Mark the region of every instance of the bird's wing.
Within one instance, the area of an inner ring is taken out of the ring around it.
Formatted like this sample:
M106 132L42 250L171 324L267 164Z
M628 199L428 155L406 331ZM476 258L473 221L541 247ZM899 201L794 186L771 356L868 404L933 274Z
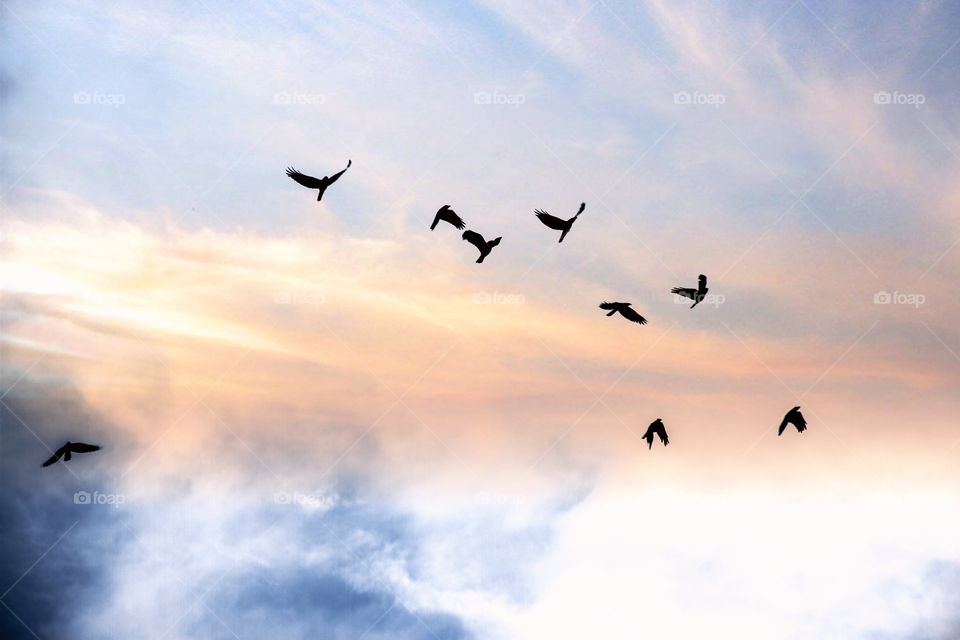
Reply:
M619 309L619 313L627 319L631 321L642 325L647 323L646 319L630 307L625 306L620 308Z
M778 429L778 436L782 434L787 426L790 422L790 414L788 413L783 419Z
M539 220L546 226L552 229L559 230L565 229L567 225L567 221L556 217L538 208L534 213Z
M458 229L461 230L465 228L465 223L462 218L451 209L450 208L437 212L440 218L454 226Z
M59 450L48 459L42 464L43 467L47 467L57 462L60 458L62 454Z
M482 251L485 245L485 241L482 235L477 232L470 230L468 230L463 233L462 238L470 243Z
M84 453L98 451L101 447L97 445L93 445L77 442L75 442L70 444L70 450L75 453Z
M692 299L696 300L697 294L697 290L690 288L686 288L676 287L671 289L671 293Z
M620 304L615 302L611 303L605 301L599 305L599 308L606 310L615 310L619 308Z
M310 188L319 188L323 185L323 181L314 177L303 174L289 166L286 171L286 174L292 179L303 186Z
M806 420L800 411L796 410L791 413L791 423L797 428L798 432L802 432L806 430L807 426Z
M657 434L662 444L667 445L669 444L669 439L665 427L661 424L657 430Z

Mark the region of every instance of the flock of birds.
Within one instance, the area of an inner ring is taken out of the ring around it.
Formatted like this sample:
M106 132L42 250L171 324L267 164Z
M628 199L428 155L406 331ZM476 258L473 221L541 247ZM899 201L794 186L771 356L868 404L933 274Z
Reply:
M448 205L444 205L435 214L430 230L434 230L440 222L445 222L462 231L462 238L478 249L480 254L475 263L481 263L500 243L502 236L488 241L478 232L467 229L465 221ZM326 189L339 179L353 164L349 159L347 166L335 174L318 178L304 174L288 166L285 174L305 188L318 190L317 201L321 201ZM558 242L562 243L576 221L586 208L586 203L581 203L577 213L567 220L552 215L541 209L535 209L534 214L541 223L551 229L561 232ZM70 461L73 453L88 453L100 450L100 446L68 441L43 463L44 468L61 460ZM627 320L642 325L647 324L648 320L635 310L630 302L604 302L598 308L607 311L608 317L618 313ZM704 300L708 292L707 276L700 274L697 288L687 287L673 287L671 293L694 300L691 309ZM786 413L778 428L778 436L783 434L788 425L793 425L800 434L807 429L807 423L798 405ZM650 424L642 437L648 444L651 450L655 437L664 445L669 445L669 438L663 420L659 418Z

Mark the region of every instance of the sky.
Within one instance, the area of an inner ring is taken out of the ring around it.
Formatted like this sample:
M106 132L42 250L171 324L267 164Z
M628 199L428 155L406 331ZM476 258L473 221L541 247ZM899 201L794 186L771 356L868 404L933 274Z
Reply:
M500 1L50 3L6 0L0 8L0 541L0 636L7 638L316 638L458 640L569 638L951 640L960 637L960 434L959 430L960 318L960 6L950 2ZM450 204L473 230L503 241L482 264L452 226L428 227L440 205ZM288 165L320 177L340 170L354 164L321 200L283 175ZM102 451L42 470L39 464L66 440L100 443ZM587 206L563 244L532 215L538 207L564 218ZM713 297L693 310L669 293L707 273ZM602 300L629 300L650 322L638 327L597 309ZM649 448L640 436L656 417L665 421L671 445ZM810 430L775 434L784 412L799 404Z

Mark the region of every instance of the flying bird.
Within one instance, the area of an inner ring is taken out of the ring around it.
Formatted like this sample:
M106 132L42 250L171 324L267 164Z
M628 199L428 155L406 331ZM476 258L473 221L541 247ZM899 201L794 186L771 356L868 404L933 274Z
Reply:
M604 310L608 310L607 317L611 316L618 312L626 319L639 324L646 324L647 320L632 308L630 302L604 302L598 306Z
M703 300L709 290L707 286L707 278L705 275L701 274L698 279L698 285L697 289L676 287L671 290L671 293L692 299L694 302L690 308L692 309Z
M536 216L543 224L549 228L562 231L558 242L562 242L565 237L570 230L573 224L586 207L585 203L581 203L580 207L575 216L567 220L556 217L542 210L538 209L534 212Z
M660 417L650 424L643 437L648 443L648 449L652 449L653 440L655 435L659 438L660 442L665 446L669 444L669 439L664 425Z
M438 223L442 220L454 226L459 230L463 230L465 227L465 222L451 209L449 205L443 205L437 212L430 228L431 231L434 230Z
M99 450L101 446L87 444L78 442L73 442L67 441L64 445L57 450L51 457L44 462L42 466L45 467L52 465L62 458L65 462L72 460L72 453L87 453Z
M475 263L482 263L484 259L500 242L503 237L498 237L490 241L486 241L480 233L471 230L467 230L462 234L462 238L472 244L480 251L480 255Z
M807 424L806 420L800 411L800 407L797 406L786 413L778 429L778 436L782 435L788 424L795 426L798 432L801 433L807 429Z
M347 167L339 172L331 176L325 176L319 179L299 172L291 167L287 168L286 173L289 177L299 184L307 188L319 190L317 201L319 202L324 194L325 190L332 184L339 179L342 174L352 165L352 160L348 160Z

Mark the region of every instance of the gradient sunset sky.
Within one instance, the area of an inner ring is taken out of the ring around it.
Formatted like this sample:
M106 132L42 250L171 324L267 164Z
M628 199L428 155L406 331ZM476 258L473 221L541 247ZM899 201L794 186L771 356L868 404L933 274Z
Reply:
M960 469L960 6L950 2L491 0L455 2L12 2L0 7L0 213L0 479L0 638L554 639L558 638L952 640L960 637ZM442 204L450 204L475 231L504 240L482 265L454 228L429 224ZM354 164L321 201L284 175L287 165L319 177L341 170L350 158ZM67 439L99 443L104 450L43 470L39 464ZM532 215L535 207L569 218L583 200L588 206L563 244ZM706 273L715 299L692 310L669 295L673 286L693 286ZM651 322L639 327L596 309L603 300L629 300ZM640 436L654 418L664 419L672 444L650 450ZM775 434L784 412L800 404L811 429Z

